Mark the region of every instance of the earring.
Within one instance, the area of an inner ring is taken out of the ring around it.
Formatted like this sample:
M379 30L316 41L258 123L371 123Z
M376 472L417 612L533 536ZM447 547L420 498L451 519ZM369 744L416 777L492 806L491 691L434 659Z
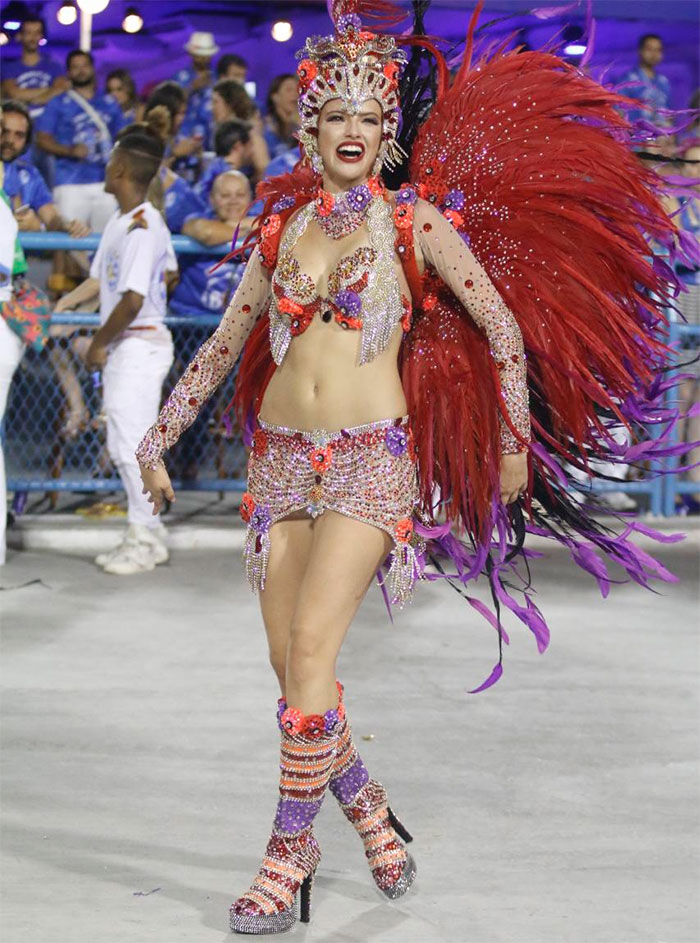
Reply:
M311 161L312 169L321 176L324 172L324 166L323 161L321 155L317 152L312 153Z

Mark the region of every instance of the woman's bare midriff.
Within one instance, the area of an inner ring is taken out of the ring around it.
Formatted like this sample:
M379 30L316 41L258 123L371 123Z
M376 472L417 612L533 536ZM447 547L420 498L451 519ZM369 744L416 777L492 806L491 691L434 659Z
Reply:
M403 332L398 324L386 350L369 363L357 366L361 335L360 331L346 331L334 322L326 324L317 315L305 333L293 339L282 364L275 372L266 390L259 415L265 422L300 429L322 429L334 430L405 415L406 402L398 371L397 360Z
M361 331L343 329L333 320L325 324L318 313L305 332L293 338L282 363L276 370L267 388L261 405L260 418L269 423L305 430L320 429L336 430L406 415L407 407L398 369L398 356L403 336L402 327L397 324L387 348L370 362L358 366ZM303 271L315 278L317 285L325 287L328 274L342 255L348 254L367 241L366 229L342 240L329 240L313 222L293 249ZM411 297L400 261L396 255L395 272L402 294Z

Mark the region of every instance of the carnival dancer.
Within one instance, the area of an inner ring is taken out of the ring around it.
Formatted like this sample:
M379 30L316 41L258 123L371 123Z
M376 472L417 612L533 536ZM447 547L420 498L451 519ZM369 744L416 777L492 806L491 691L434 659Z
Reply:
M165 530L158 517L154 517L143 491L134 451L145 424L157 417L164 380L173 361L173 341L164 321L166 310L165 273L177 268L169 232L159 212L146 198L147 189L158 170L164 154L164 109L155 108L149 115L147 123L127 125L119 134L106 168L105 189L116 197L119 207L107 224L91 266L90 277L58 302L57 310L67 311L99 294L100 325L86 354L88 368L102 371L108 451L119 472L127 496L128 527L119 544L112 551L99 555L95 562L109 574L128 575L148 571L168 559Z
M433 87L423 79L411 88L401 125L399 75L407 57L391 36L364 30L357 11L391 4L341 0L332 4L336 34L308 39L299 64L302 161L293 172L258 185L266 209L244 275L220 326L199 351L136 452L155 513L174 495L162 458L243 354L234 402L240 422L253 432L248 484L240 509L248 527L244 557L248 579L260 596L271 661L280 683L281 771L278 808L263 863L249 890L230 907L232 930L262 935L289 929L296 921L295 898L301 890L301 920L309 920L309 893L321 855L312 826L328 788L360 835L373 878L386 897L400 898L415 881L416 863L404 844L411 838L389 808L385 789L368 774L352 740L335 664L343 639L376 570L388 601L406 603L417 579L450 577L462 586L487 571L496 601L509 607L533 632L542 651L548 630L524 582L525 605L518 604L503 577L523 556L524 516L517 499L526 491L527 528L559 539L604 582L591 543L646 583L648 561L624 534L609 535L567 492L559 454L577 466L619 447L606 428L605 409L618 421L664 415L651 392L664 346L652 337L653 319L669 292L649 264L643 230L668 243L676 235L653 190L657 180L639 164L624 139L625 120L615 109L624 101L548 53L497 53L471 67L472 21L463 63L451 87L446 62L426 36L405 37L436 56L435 102L421 101L416 89ZM401 189L389 191L380 178L402 161L398 128L412 156ZM467 597L499 630L499 650L504 630L481 602ZM551 145L524 149L521 139L530 135ZM501 676L500 661L481 689ZM580 270L571 261L573 250L584 255ZM579 110L591 121L570 121ZM406 75L417 77L412 57Z

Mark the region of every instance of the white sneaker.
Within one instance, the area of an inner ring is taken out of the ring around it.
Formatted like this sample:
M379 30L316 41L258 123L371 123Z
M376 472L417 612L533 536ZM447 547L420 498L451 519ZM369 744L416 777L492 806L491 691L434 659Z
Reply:
M116 575L130 575L142 572L148 572L155 568L155 563L153 551L150 545L146 543L126 542L108 561L103 568L104 572Z
M161 525L154 529L148 528L143 525L133 524L128 528L123 542L116 548L108 554L102 555L98 558L107 557L102 565L105 572L117 575L129 575L140 572L146 572L152 570L156 565L166 562L169 558L169 553L162 538L165 534L165 528Z
M121 541L114 548L98 555L94 561L98 566L103 567L114 557L120 555L129 541L141 542L150 544L153 548L154 563L157 565L166 562L169 558L169 552L165 543L168 532L161 522L156 528L149 528L142 525L129 525Z

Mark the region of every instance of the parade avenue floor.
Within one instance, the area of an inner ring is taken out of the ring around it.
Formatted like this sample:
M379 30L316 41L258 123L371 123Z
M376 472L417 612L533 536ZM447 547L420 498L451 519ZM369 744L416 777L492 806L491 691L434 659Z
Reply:
M390 903L373 886L359 840L328 794L316 826L323 856L316 881L310 926L297 925L288 938L328 943L697 943L700 931L698 908L698 534L689 520L665 522L664 527L690 533L684 544L643 545L683 579L679 585L658 584L658 595L633 585L615 586L607 602L557 547L532 566L538 599L553 632L550 650L540 657L529 631L509 618L504 677L493 689L476 696L464 693L486 678L498 654L494 630L447 586L421 585L411 604L389 624L379 590L372 588L348 636L339 667L355 737L371 774L385 783L397 814L413 834L419 876L408 896ZM174 550L170 562L147 575L118 578L101 573L86 555L14 549L0 575L2 609L2 893L0 936L4 943L221 943L228 939L228 905L247 888L260 863L274 814L277 774L276 691L255 598L244 584L239 550Z

